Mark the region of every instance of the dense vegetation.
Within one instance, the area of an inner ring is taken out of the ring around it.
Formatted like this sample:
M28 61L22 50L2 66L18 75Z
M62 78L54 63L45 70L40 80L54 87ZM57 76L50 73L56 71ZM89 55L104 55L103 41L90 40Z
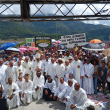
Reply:
M51 37L56 39L60 39L60 36L64 35L68 35L80 33L86 33L87 41L92 40L90 39L97 38L103 40L108 40L109 38L110 31L110 27L109 26L101 25L86 24L82 22L76 21L78 22L74 21L62 21L64 22L60 21L62 22L28 22L30 23L24 22L20 23L14 22L0 22L0 37L2 40L11 39L15 39L15 40L19 38L30 38L36 36L51 36Z

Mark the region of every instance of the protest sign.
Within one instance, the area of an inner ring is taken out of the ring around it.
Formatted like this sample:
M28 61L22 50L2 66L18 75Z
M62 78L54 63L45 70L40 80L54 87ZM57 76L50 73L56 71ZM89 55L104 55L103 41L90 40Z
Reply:
M51 47L51 37L35 37L35 47L44 48Z
M86 44L86 34L84 33L80 33L82 34L77 34L71 35L61 36L62 46L64 48L72 48L77 46L81 46Z

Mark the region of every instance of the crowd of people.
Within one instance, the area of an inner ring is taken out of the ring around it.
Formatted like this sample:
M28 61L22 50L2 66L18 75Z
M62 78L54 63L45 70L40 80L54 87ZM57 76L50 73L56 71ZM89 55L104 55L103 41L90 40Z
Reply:
M20 105L22 103L24 104L31 103L33 99L35 100L39 100L42 98L46 101L54 101L56 100L66 104L66 106L65 110L84 110L88 107L88 110L95 110L93 106L95 106L95 104L87 98L87 94L91 95L92 94L97 94L97 92L101 91L105 94L107 93L106 89L110 92L110 57L107 57L102 54L102 52L98 51L88 51L84 50L80 47L75 48L71 49L63 49L56 47L50 47L52 48L44 49L38 49L40 50L35 52L33 51L26 51L25 53L13 52L6 53L2 53L0 60L0 98L4 98L7 100L7 104L9 108L13 108ZM107 89L104 88L107 82Z

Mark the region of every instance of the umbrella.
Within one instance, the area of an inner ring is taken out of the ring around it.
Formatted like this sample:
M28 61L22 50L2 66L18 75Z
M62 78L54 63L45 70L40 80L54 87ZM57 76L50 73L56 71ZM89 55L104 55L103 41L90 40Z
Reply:
M28 50L38 50L38 47L29 47Z
M56 44L56 40L54 39L52 39L52 43L54 43L55 42Z
M56 41L56 43L60 43L62 41Z
M27 48L27 46L21 46L18 48Z
M16 41L13 43L20 44L22 42Z
M106 56L110 56L110 48L103 50L102 54L104 54Z
M11 51L20 52L20 50L16 48L8 48L5 50Z
M24 52L29 49L26 48L20 48L18 49L22 52Z
M12 42L10 42L3 44L0 48L0 50L4 50L10 47L12 47L16 45L16 44Z
M90 43L102 43L102 41L98 39L94 39L89 42Z
M85 45L81 48L87 50L93 50L96 51L94 50L99 51L104 50L103 46L97 43L90 43Z

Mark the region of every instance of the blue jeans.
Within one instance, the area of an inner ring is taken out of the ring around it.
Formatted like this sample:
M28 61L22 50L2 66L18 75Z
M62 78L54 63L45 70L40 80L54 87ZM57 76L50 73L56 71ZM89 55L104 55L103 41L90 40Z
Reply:
M98 76L95 78L93 78L94 87L95 91L94 93L97 93L97 84ZM93 75L96 76L96 74Z

